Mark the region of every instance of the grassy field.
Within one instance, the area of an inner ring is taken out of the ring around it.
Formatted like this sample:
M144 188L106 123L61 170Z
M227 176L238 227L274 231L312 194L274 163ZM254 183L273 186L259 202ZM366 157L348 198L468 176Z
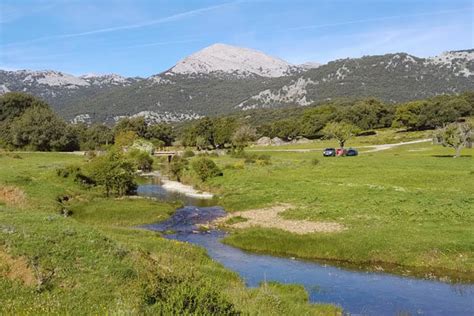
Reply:
M158 202L146 199L105 199L98 191L82 189L71 180L56 176L55 168L68 164L84 164L83 158L75 155L54 153L34 153L22 154L0 153L0 314L199 314L204 315L215 314L232 315L240 313L246 314L279 315L294 313L305 315L341 314L339 309L330 305L309 305L307 294L301 286L266 284L254 289L247 289L237 275L211 260L202 249L186 244L165 239L156 233L132 228L137 225L156 221L168 217L178 205ZM64 208L73 215L67 217L59 215Z
M323 158L321 152L265 152L271 155L271 165L246 164L244 169L229 168L225 166L243 165L243 161L226 156L214 159L224 170L224 176L213 179L203 187L213 190L221 195L220 203L229 211L253 209L288 202L294 206L282 214L285 218L315 221L331 221L343 224L348 229L337 233L318 233L299 235L276 229L250 228L235 231L225 239L226 243L249 251L312 259L335 261L350 266L390 271L398 273L465 281L474 281L474 181L474 149L464 149L462 158L452 159L453 150L425 143L402 146L383 151L363 154L357 157ZM347 145L360 142L356 139ZM317 164L313 163L314 157L318 160Z

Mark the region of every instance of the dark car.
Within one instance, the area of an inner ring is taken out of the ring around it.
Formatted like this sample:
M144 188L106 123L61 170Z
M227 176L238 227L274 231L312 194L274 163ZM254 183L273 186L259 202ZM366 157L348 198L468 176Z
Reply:
M355 149L350 148L350 149L347 150L346 155L347 156L356 156L358 155L358 151Z
M334 148L325 148L323 152L323 156L326 157L336 156L336 149Z

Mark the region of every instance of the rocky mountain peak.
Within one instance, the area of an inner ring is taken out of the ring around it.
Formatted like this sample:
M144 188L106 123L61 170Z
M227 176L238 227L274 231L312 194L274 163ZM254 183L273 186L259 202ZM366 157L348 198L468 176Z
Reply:
M256 75L266 77L280 77L289 74L294 67L284 60L267 55L262 52L252 49L233 46L225 44L214 44L199 51L187 57L180 61L170 70L172 73L185 74L210 74L215 73L236 74L245 76L248 75Z

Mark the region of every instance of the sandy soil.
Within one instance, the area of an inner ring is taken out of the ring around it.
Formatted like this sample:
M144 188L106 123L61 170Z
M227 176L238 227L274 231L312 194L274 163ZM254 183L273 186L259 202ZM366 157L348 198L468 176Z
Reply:
M36 284L36 279L34 274L30 267L29 267L26 259L22 257L15 258L11 256L0 248L0 276L2 275L7 278L11 280L18 280L28 286L32 286Z
M293 207L292 205L286 204L280 204L271 207L232 213L215 221L213 225L229 225L224 223L231 218L239 216L244 218L248 221L233 224L228 226L234 228L247 228L252 227L275 228L284 230L298 234L303 234L319 232L323 232L327 233L332 232L339 232L346 229L343 225L335 222L317 222L302 220L290 220L282 218L279 214Z
M166 190L173 192L177 192L185 195L190 197L204 199L209 199L213 198L213 194L206 192L202 192L195 190L192 186L186 185L176 181L166 180L162 180L162 187Z
M26 201L26 196L24 192L20 189L14 186L0 186L0 202L2 202L9 206L18 206L20 207L24 205Z

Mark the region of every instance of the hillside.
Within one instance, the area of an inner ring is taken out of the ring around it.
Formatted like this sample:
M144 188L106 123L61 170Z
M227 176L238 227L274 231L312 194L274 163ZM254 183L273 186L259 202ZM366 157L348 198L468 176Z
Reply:
M276 108L284 106L303 106L334 98L357 98L371 96L390 102L400 102L443 94L452 94L474 89L474 50L447 52L433 58L420 58L404 53L341 59L322 65L311 63L296 66L258 51L221 44L215 44L183 59L168 71L146 78L126 78L116 75L87 75L78 77L55 71L0 71L0 93L11 91L23 91L41 97L51 104L56 111L67 119L86 122L99 121L113 122L124 116L142 115L151 121L177 122L196 118L205 115L215 115L260 108Z

